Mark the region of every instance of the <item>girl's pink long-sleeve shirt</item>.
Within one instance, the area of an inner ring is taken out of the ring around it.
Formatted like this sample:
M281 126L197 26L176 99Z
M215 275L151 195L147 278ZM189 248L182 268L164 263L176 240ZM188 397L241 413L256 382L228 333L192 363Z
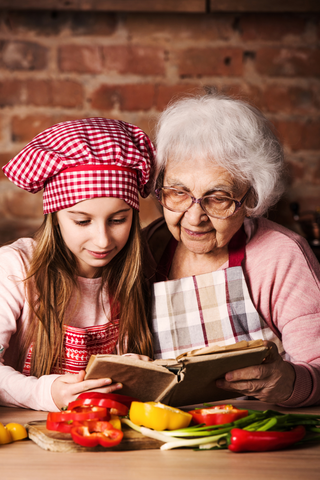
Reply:
M51 396L51 386L53 382L59 375L45 375L39 378L24 375L20 372L21 368L18 364L25 329L28 323L29 315L29 308L25 294L25 286L23 282L32 252L34 241L28 238L22 238L10 245L0 248L0 342L4 347L5 351L0 358L0 405L23 407L37 410L52 411L59 411ZM73 327L84 328L91 326L106 324L110 315L110 311L107 298L103 295L103 306L102 304L100 288L101 284L101 278L94 279L77 277L79 292L73 296L66 315L72 319L67 323ZM71 311L72 315L67 315Z
M242 265L251 298L256 309L269 326L281 340L285 351L289 356L296 373L296 378L293 392L290 398L281 405L285 406L296 407L320 404L320 265L305 239L293 232L279 225L264 218L257 219L246 219L244 224L247 237L245 259ZM144 232L146 242L146 276L150 278L156 268L156 262L152 252L148 247L148 243L156 245L155 240L157 233L166 228L164 220L158 219L146 228ZM219 268L224 269L228 267L228 262Z

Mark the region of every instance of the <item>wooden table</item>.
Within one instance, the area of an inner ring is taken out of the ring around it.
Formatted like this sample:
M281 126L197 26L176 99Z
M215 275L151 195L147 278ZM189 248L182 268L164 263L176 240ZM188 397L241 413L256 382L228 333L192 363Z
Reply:
M56 453L43 450L30 440L25 440L0 446L0 478L4 480L12 479L17 480L97 480L194 480L232 479L241 480L303 480L320 480L320 444L312 444L289 450L275 452L234 454L227 450L215 451L194 451L190 449L182 449L169 451L151 450L123 452L107 452ZM24 424L34 420L41 420L46 418L47 413L21 409L0 407L0 422L4 423L15 422ZM281 409L269 404L253 401L231 400L240 408L250 408L260 410L271 408L284 412L320 413L320 407L303 408L296 410Z

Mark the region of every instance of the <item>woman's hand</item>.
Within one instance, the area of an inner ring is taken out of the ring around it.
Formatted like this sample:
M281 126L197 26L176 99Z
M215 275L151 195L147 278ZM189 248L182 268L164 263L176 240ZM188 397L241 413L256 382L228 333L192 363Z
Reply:
M228 390L237 391L241 395L253 396L262 401L273 403L282 403L290 397L293 391L295 379L295 372L293 366L289 363L283 360L278 351L277 347L273 342L265 341L264 345L269 347L270 351L269 355L262 364L233 371L226 374L224 379L217 380L216 385L220 388Z
M122 384L117 383L113 384L111 378L105 378L84 380L85 375L85 371L81 370L78 374L66 374L59 377L53 382L51 389L51 394L56 406L60 409L66 406L77 398L79 394L88 391L95 391L105 393L110 393L122 388Z

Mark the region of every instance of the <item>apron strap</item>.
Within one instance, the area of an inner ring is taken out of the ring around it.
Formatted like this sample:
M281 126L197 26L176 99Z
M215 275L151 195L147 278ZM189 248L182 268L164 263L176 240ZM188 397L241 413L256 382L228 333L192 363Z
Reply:
M245 256L246 239L246 235L243 226L242 226L231 239L228 246L229 256L229 268L240 266Z
M229 253L229 268L237 266L241 266L242 261L245 255L246 236L243 225L236 233L232 238L229 243L228 249ZM155 276L155 282L159 282L168 280L169 273L175 252L178 242L173 236L168 243L162 255L158 264Z

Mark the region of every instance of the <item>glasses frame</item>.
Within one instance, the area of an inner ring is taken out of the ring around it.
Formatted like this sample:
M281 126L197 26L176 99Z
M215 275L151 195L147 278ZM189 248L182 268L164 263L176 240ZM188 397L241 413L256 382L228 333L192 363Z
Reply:
M236 206L234 211L232 214L225 217L217 216L209 214L206 209L202 204L203 198L215 196L214 194L206 195L202 197L197 199L187 192L184 192L191 198L192 202L190 206L186 209L181 211L179 210L174 210L168 207L161 202L160 197L160 193L162 189L166 189L176 191L182 191L173 187L164 186L155 190L155 194L157 199L162 206L168 210L177 213L184 213L190 209L194 204L199 204L203 211L210 217L220 219L225 219L229 218L235 214L242 206L248 195L251 190L251 186L247 191L240 201L230 198L230 200L234 202Z

